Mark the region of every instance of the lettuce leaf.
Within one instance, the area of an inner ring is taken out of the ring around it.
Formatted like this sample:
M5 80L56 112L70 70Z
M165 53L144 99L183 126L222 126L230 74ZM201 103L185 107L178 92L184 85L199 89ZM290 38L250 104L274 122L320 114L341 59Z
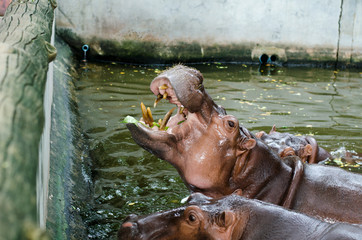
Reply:
M123 121L120 122L124 123L132 123L136 124L140 121L137 120L133 117L128 115L128 116L125 117Z
M128 115L128 116L125 117L123 121L120 122L123 123L132 123L136 124L140 122L133 117ZM160 126L158 123L154 122L153 123L153 127L156 126L159 128ZM142 122L141 122L143 125L148 127L150 126L146 125ZM169 127L165 127L165 130L169 129L167 128Z

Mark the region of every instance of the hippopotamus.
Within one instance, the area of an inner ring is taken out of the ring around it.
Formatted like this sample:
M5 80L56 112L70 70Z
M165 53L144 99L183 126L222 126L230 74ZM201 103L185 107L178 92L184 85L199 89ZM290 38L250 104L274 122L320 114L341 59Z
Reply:
M208 239L243 240L256 239L260 240L265 239L313 239L317 240L326 239L361 239L362 235L362 225L357 224L337 223L330 223L268 203L256 200L248 199L234 194L218 199L210 199L199 195L196 199L191 199L187 205L182 207L141 217L135 215L131 215L127 217L121 226L118 232L118 239L127 240L147 240L151 239L170 240L186 239L190 240Z
M304 164L298 156L288 156L283 159L263 141L257 138L243 126L238 121L233 115L227 115L223 108L215 104L202 85L202 76L200 72L183 66L177 66L162 73L151 82L151 90L156 96L166 95L170 102L177 105L179 110L167 123L167 130L161 130L156 127L151 128L141 123L127 125L135 142L153 154L173 165L177 170L187 187L193 192L200 192L211 197L219 197L228 195L239 189L245 197L258 199L300 211L313 216L354 223L362 223L362 211L360 207L362 196L362 175L354 174L338 168L314 164Z
M170 116L173 110L167 113L164 118L159 129L163 130L167 123L167 128L172 128L167 132L173 132L174 135L179 136L185 134L185 138L189 137L196 138L200 130L199 128L204 129L210 122L212 116L217 115L222 116L226 115L225 109L221 106L217 105L206 91L203 85L203 76L198 70L181 65L176 66L163 72L153 80L150 87L152 92L157 96L155 107L161 99L168 99L171 104L177 105L178 109L177 113L172 117ZM275 126L269 133L259 132L255 135L262 139L277 153L282 157L293 155L300 157L304 161L311 163L316 163L332 157L328 152L319 146L314 138L310 136L296 136L291 134L275 132ZM153 125L152 115L148 107L147 112L142 102L141 105L143 109L142 113L144 122L150 126ZM177 127L186 120L189 122L183 124L182 128ZM150 115L150 121L147 115Z
M283 157L296 155L296 156L300 157L303 162L313 163L317 163L329 159L333 159L330 153L318 145L316 140L311 136L298 136L288 133L281 133L276 131L275 124L267 135L264 131L260 131L254 135L262 140L273 150L278 153L279 156L283 158Z

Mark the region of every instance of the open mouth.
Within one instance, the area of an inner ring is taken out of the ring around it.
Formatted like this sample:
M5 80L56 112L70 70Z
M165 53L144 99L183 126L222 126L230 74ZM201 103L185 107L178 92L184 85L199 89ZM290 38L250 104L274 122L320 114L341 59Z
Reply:
M150 107L147 107L141 102L142 117L140 121L154 130L164 130L171 133L173 128L181 124L187 120L189 112L181 103L177 97L174 89L171 84L169 80L165 78L160 78L153 81L150 87L151 90L156 97L154 104L154 109L161 100L166 100L170 103L176 105L176 107L174 107L166 113L163 119L160 119L156 122L154 121ZM176 109L177 109L176 113L172 116Z

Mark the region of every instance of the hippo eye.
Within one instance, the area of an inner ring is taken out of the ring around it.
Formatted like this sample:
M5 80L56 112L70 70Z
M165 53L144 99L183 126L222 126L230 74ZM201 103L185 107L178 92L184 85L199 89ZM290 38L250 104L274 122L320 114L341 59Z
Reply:
M235 123L232 121L228 121L229 126L232 128L236 127L235 126Z
M185 221L191 226L195 226L199 224L202 218L202 216L197 213L202 211L196 206L191 206L186 209L185 217Z
M195 222L196 220L196 216L194 214L190 214L188 218L190 222Z

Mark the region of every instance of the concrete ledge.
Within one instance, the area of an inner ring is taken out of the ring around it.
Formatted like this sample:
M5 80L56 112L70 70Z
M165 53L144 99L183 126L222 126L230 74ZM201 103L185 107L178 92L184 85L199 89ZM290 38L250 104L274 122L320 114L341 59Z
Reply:
M256 61L255 48L279 48L283 54L279 59L283 62L301 63L310 62L328 62L354 66L361 64L362 42L362 2L355 0L348 1L308 0L302 2L294 0L257 1L251 0L239 1L235 0L227 1L214 1L188 0L180 2L156 0L151 3L147 0L127 1L112 0L105 2L90 0L82 0L75 2L68 0L59 2L59 14L57 14L57 33L81 54L81 44L89 44L91 52L89 57L99 59L139 62L173 62L184 61L189 62L214 60L251 62Z
M86 149L87 142L83 137L80 127L77 103L74 91L74 82L77 78L77 73L74 67L76 63L69 47L63 42L58 39L55 44L58 50L58 54L57 58L54 62L54 76L53 101L51 117L50 148L50 165L47 214L46 219L46 227L52 239L87 239L87 233L86 226L82 218L92 206L93 201L92 194L93 189L90 174L90 161Z

